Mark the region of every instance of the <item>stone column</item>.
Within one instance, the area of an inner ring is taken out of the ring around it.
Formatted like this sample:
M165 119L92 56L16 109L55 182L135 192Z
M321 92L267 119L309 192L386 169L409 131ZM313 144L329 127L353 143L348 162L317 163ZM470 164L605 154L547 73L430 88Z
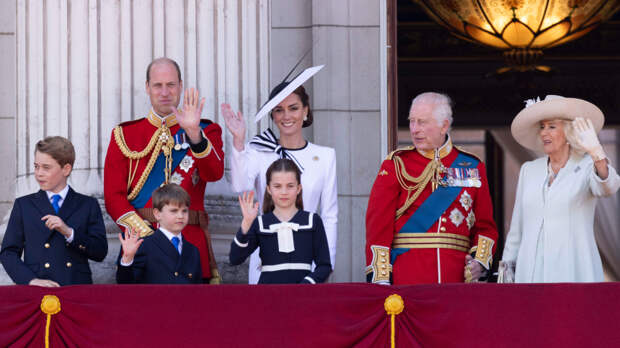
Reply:
M7 143L5 170L6 182L16 181L15 192L9 184L0 191L6 210L15 197L37 191L38 187L33 177L33 150L37 141L48 135L61 135L69 138L76 147L76 161L69 182L77 191L102 198L103 191L102 172L111 132L115 124L145 116L151 107L145 91L146 67L152 59L163 56L176 60L181 68L185 87L196 87L206 100L203 116L217 122L224 130L225 152L231 147L223 120L219 115L219 103L227 102L245 114L248 121L248 136L252 136L268 123L256 125L251 117L267 98L269 69L269 0L246 1L242 0L109 0L12 0L2 4L3 15L0 27L0 39L3 77L14 82L15 88L0 88L0 97L7 107L0 115L2 141ZM226 178L208 186L209 205L227 208L212 215L212 231L218 258L225 258L237 223L238 209ZM115 235L110 234L109 260L115 259L117 249ZM111 281L110 267L94 278L101 283Z
M312 44L314 53L302 63L303 67L325 64L325 68L305 85L311 95L315 121L311 129L304 131L307 138L320 145L336 148L339 198L339 218L336 268L331 280L336 282L353 281L364 281L365 212L370 189L382 158L380 59L380 13L382 1L370 0L345 0L341 1L321 0L306 1L300 0L272 0L271 51L271 86L279 83L293 65Z
M313 40L317 42L312 59L315 64L326 64L325 69L314 78L314 110L315 114L314 137L316 143L336 148L339 197L338 251L333 281L365 281L364 269L365 265L365 215L369 194L382 158L380 59L380 0L350 0L344 1L312 0Z

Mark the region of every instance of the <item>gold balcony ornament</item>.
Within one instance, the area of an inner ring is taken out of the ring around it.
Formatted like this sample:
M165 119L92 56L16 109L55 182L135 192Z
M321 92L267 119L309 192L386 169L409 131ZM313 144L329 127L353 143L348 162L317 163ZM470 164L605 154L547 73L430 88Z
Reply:
M401 296L397 294L392 294L386 298L384 304L384 308L386 312L390 317L391 321L391 327L390 336L391 348L395 348L395 316L401 313L404 309L404 302Z
M620 7L620 0L474 0L470 1L450 0L412 0L419 4L432 19L449 30L454 35L465 40L504 50L504 56L508 65L501 73L509 70L522 71L534 70L549 71L549 67L538 65L544 50L579 38L590 32L602 22L610 18Z
M40 308L42 312L46 314L45 342L45 348L49 348L49 333L51 321L51 316L61 311L60 301L57 296L53 295L45 295L42 300Z

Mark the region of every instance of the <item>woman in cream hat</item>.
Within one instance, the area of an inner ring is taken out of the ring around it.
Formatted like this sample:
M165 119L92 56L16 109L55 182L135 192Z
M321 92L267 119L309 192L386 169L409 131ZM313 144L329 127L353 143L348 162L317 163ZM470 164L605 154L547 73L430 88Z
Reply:
M599 107L580 99L548 96L542 101L528 101L526 106L513 120L511 130L513 136L523 147L546 154L535 160L524 163L521 167L512 219L500 267L500 282L510 282L513 274L515 282L599 282L604 280L602 265L593 232L594 214L597 197L613 195L620 186L620 178L608 160L597 136L604 123L604 117Z

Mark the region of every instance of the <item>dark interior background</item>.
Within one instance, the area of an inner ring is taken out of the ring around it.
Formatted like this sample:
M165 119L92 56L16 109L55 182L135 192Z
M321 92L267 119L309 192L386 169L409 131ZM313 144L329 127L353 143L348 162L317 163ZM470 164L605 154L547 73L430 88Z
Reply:
M399 127L408 127L407 114L411 98L424 91L438 91L448 93L455 102L454 127L487 128L493 126L509 126L512 118L524 107L524 99L551 94L585 99L592 102L601 108L606 117L606 125L620 125L620 89L620 14L616 14L612 19L578 40L544 51L544 57L540 64L552 67L553 71L549 74L531 73L511 73L500 75L494 74L496 69L506 66L500 50L489 48L459 39L431 20L419 6L411 0L397 0L398 103Z

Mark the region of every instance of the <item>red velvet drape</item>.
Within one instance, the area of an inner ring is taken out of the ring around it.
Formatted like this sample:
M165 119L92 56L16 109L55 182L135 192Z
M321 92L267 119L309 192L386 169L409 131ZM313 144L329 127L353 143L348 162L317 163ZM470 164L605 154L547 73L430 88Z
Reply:
M51 347L279 347L389 347L389 319L383 307L385 298L395 292L405 300L405 310L396 317L396 347L620 347L620 332L618 328L620 283L597 284L509 285L487 284L461 284L388 287L363 284L278 285L125 286L113 285L71 286L55 289L21 286L0 286L0 347L43 347L46 315L40 311L41 300L45 294L54 294L61 300L61 312L52 316L50 335Z

